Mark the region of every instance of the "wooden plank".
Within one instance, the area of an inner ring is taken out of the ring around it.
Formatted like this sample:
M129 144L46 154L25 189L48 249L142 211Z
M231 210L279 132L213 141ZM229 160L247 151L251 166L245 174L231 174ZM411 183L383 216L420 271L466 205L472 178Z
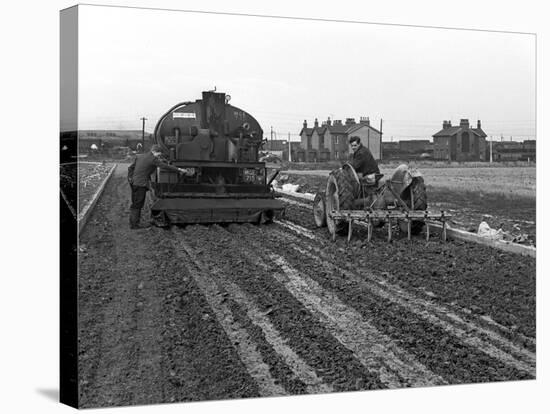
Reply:
M288 191L281 190L277 189L279 190L276 190L276 194L293 197L296 198L305 200L312 201L314 200L315 196L314 194L306 193L300 193Z
M83 230L86 224L105 187L107 183L113 174L117 166L116 162L112 167L107 176L95 192L93 197L89 203L84 207L82 211L78 216L78 228L79 234Z
M523 245L503 240L496 240L481 236L475 233L472 233L464 230L453 228L447 224L447 236L459 240L473 242L495 248L504 251L523 255L525 256L536 257L536 247ZM442 229L442 224L438 222L428 221L427 223L430 227L435 228Z

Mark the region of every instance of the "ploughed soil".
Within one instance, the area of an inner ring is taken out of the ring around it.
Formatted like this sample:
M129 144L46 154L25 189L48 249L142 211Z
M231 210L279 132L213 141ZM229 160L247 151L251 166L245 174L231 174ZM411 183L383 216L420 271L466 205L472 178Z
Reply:
M414 238L411 243L397 234L392 244L384 241L384 229L376 230L371 244L365 243L360 230L349 246L343 237L331 242L325 229L316 229L308 206L288 204L285 217L269 225L202 225L134 230L128 228L129 189L125 179L125 166L118 166L79 240L79 390L81 407L94 407L239 398L531 379L535 379L535 260L474 244Z
M502 229L507 235L507 240L513 241L523 244L536 245L536 197L508 193L477 191L470 191L462 189L453 189L440 186L433 186L428 183L426 187L428 203L428 209L436 211L444 210L452 215L452 220L450 224L454 227L477 233L480 222L485 221L493 230ZM280 184L285 183L298 184L298 192L314 194L318 191L325 191L327 177L313 174L282 174L283 180L278 179Z

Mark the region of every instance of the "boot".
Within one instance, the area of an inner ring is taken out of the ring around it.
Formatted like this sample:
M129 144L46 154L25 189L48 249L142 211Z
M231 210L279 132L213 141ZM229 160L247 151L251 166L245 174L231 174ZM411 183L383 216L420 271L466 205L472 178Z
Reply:
M131 209L130 212L130 229L141 229L150 227L150 225L140 223L141 209Z
M139 225L141 212L140 209L130 209L130 213L129 220L130 229L140 229Z

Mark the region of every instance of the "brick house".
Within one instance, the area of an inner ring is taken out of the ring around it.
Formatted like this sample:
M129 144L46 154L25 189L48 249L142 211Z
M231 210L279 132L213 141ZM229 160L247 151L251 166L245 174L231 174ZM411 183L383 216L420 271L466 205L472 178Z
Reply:
M334 160L347 160L349 157L349 148L348 139L352 136L359 136L363 145L370 149L375 159L380 159L381 155L381 133L370 125L370 120L365 117L361 117L359 123L356 123L354 118L347 118L344 125L341 120L331 121L330 117L319 126L318 120L315 119L313 128L308 128L306 119L304 122L302 130L300 131L301 141L301 147L298 153L298 160L306 162L316 162Z
M485 161L487 148L486 141L487 136L481 127L481 121L478 119L476 128L472 128L469 123L468 119L461 119L459 126L453 126L450 121L443 121L443 125L441 130L433 135L434 143L434 159L438 160L459 161Z

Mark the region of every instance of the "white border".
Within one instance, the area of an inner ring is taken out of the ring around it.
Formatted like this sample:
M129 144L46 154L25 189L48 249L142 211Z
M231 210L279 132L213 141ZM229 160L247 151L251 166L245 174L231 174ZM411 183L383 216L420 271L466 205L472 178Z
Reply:
M71 408L59 404L52 399L58 387L58 248L59 244L58 225L59 193L58 189L59 63L59 9L72 6L74 2L55 0L47 2L32 0L24 2L9 2L2 6L3 23L0 27L2 42L2 110L4 159L9 163L4 168L2 199L3 236L1 313L2 317L2 399L0 403L3 412L72 412ZM547 190L543 178L548 169L543 164L547 153L543 124L548 118L548 109L543 120L544 97L548 97L549 81L541 82L548 58L548 38L550 31L543 2L526 0L517 2L467 0L449 2L421 0L412 1L370 2L345 0L300 2L285 0L263 2L244 0L204 0L200 2L183 0L106 1L101 3L274 15L297 16L482 29L506 30L537 33L538 75L537 133L538 137L538 211L548 206ZM342 412L352 411L424 413L487 412L541 412L548 381L548 358L543 360L543 349L548 329L543 333L543 319L547 314L544 298L549 292L541 274L545 262L547 220L539 213L538 222L538 343L538 380L528 382L455 386L425 389L351 393L291 398L280 398L121 408L116 411L147 412L210 412L241 413L298 411L311 412ZM105 408L102 413L116 412Z

